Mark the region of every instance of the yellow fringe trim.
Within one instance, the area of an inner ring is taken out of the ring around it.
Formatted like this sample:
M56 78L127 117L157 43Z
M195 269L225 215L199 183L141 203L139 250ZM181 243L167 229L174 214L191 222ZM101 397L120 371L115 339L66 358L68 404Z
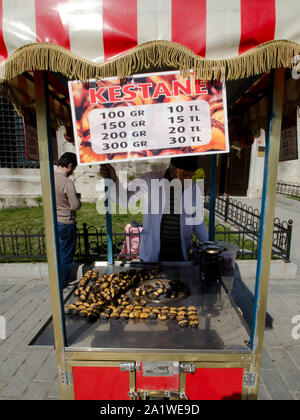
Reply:
M6 60L1 71L3 80L9 81L26 71L47 70L61 73L68 79L85 81L91 78L100 78L116 76L123 77L141 72L162 71L167 69L178 70L184 75L188 75L190 69L196 73L196 77L209 80L218 79L223 75L228 80L234 80L248 77L268 72L272 69L281 67L292 68L292 58L300 53L300 45L291 41L281 40L268 42L256 47L237 57L217 60L203 59L188 48L180 44L167 41L154 41L143 44L129 50L113 60L100 64L96 64L74 54L62 47L56 45L42 43L32 44L22 47Z

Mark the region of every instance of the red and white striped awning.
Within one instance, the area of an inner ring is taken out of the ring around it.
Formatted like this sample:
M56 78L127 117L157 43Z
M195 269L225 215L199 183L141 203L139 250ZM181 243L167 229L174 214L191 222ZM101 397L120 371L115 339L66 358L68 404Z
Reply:
M222 75L229 79L237 79L267 72L276 67L292 67L292 58L300 53L300 0L0 0L0 94L12 101L21 113L24 107L28 109L33 106L34 98L30 92L33 88L33 82L28 76L28 71L45 70L62 73L66 78L84 80L95 77L124 76L143 71L168 68L186 71L193 69L199 77L209 79ZM52 94L54 120L66 117L67 100L59 98Z
M184 45L201 57L213 60L236 57L254 47L273 40L287 40L300 44L300 0L294 0L89 0L0 0L0 60L5 60L21 47L34 43L51 43L63 47L82 58L97 63L102 63L115 57L138 45L151 41L158 40L172 41Z
M283 67L290 68L296 63L299 70L300 54L300 0L0 0L0 96L6 96L22 115L34 109L33 71L46 70L63 74L66 78L85 80L96 77L121 76L158 69L177 69L187 73L191 69L201 78L209 79L224 76L228 79L238 79L269 72L273 68ZM49 77L50 103L52 120L56 125L59 121L70 122L68 95L62 86L57 86L57 79Z

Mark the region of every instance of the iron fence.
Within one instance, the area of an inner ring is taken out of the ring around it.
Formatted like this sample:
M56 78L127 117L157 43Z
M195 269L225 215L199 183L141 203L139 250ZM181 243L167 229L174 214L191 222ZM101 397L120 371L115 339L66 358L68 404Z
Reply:
M283 181L278 181L277 184L277 193L283 195L287 195L285 196L300 198L300 183L290 183Z
M27 231L22 228L17 228L14 230L10 229L10 230L0 233L0 260L21 259L37 259L37 260L46 258L46 253L45 234L44 229L40 230L34 228Z
M227 196L216 198L215 210L217 215L230 225L217 225L215 229L215 239L235 243L239 248L237 258L257 258L257 247L260 223L260 215L259 210ZM43 230L32 229L28 231L19 228L0 233L0 261L17 259L18 260L46 260L45 234ZM107 258L107 239L105 227L88 226L84 223L81 229L77 228L76 259L86 261ZM122 233L113 233L112 237L114 258L137 258L140 238L140 232L136 227L132 227ZM293 221L281 221L275 217L274 222L272 255L289 262L290 258ZM209 197L205 198L205 207L209 209Z
M40 231L33 229L27 232L23 229L17 229L15 231L3 232L0 235L0 261L19 260L46 260L46 256L45 235L44 230ZM77 229L77 242L76 247L75 260L88 262L89 261L107 259L107 239L105 227L88 226L84 223L80 229ZM254 223L251 229L248 221L244 228L236 226L217 225L215 236L216 240L234 243L239 247L237 258L242 259L257 259L257 247L258 231ZM135 228L131 228L126 232L112 234L113 248L114 258L121 258L128 259L137 258L140 239L140 232ZM274 223L273 246L273 255L284 260L289 261L289 251L290 247L291 231L289 226L285 227L282 223ZM189 258L192 259L192 253Z
M19 260L46 260L46 253L45 234L44 229L40 231L33 229L27 230L18 228L14 230L11 229L5 232L0 232L0 261ZM77 239L75 257L76 260L86 261L99 258L107 258L107 244L106 227L87 226L84 222L81 229L77 228ZM126 258L133 258L138 256L138 246L141 234L137 233L137 228L133 227L126 232L122 233L113 233L112 237L113 241L113 252L115 257Z
M257 244L259 236L260 220L260 213L258 209L227 196L220 196L216 198L215 210L216 214L227 222L233 225L235 230L237 227L237 234L241 239L241 243L248 244L250 240L254 245L252 253L254 249L257 257ZM291 244L293 224L293 220L285 221L281 221L277 216L274 220L273 238L272 247L272 255L284 260L290 263ZM209 197L205 197L205 207L209 210ZM241 254L243 248L240 247L239 253ZM246 248L246 254L248 252Z

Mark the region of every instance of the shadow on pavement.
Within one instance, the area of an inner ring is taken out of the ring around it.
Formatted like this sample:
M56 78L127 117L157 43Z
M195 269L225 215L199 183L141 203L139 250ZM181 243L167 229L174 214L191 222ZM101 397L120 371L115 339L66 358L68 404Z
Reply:
M236 267L234 281L232 288L230 292L230 295L234 302L240 309L247 324L251 331L253 315L254 296L252 292L251 292L243 281L241 277L238 265L236 263ZM266 321L265 328L269 329L273 328L273 319L270 314L266 313Z

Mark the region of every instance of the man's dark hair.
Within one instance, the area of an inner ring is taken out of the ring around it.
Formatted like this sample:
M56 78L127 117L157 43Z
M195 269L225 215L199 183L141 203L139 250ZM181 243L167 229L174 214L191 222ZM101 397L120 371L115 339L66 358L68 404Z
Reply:
M58 161L58 166L65 167L69 167L67 166L71 163L73 164L73 168L77 167L77 159L76 154L75 154L71 152L65 152L60 158Z

